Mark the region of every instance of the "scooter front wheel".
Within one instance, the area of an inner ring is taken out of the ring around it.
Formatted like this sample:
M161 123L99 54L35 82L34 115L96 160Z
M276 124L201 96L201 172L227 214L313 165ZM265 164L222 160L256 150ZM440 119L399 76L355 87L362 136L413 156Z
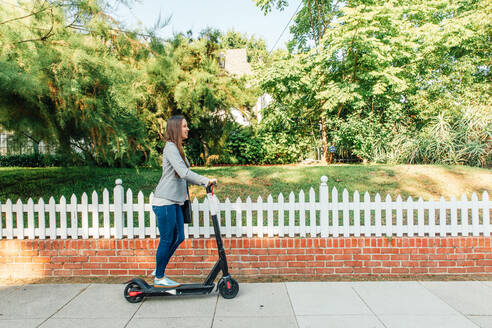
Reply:
M226 299L231 299L235 297L238 293L239 289L239 285L237 281L236 281L232 278L230 278L226 280L225 279L221 279L218 285L219 292L222 297Z
M138 284L134 282L129 282L125 288L124 292L124 296L127 301L131 303L138 303L142 301L143 299L143 294L141 288Z

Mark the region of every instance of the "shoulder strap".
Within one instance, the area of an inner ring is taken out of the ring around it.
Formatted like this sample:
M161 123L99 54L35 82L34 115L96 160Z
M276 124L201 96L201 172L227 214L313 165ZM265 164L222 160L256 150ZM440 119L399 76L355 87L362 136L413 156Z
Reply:
M186 185L187 193L188 201L189 199L191 203L191 199L189 193L188 183L186 180Z

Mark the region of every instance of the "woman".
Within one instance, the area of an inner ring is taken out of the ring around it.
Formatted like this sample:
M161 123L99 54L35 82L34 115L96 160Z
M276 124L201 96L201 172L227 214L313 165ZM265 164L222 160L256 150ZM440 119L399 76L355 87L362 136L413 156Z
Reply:
M156 264L154 284L157 287L162 287L173 288L181 285L165 276L165 269L171 257L184 239L184 225L181 207L187 196L187 183L205 186L218 182L214 179L210 179L192 172L189 168L189 163L184 153L182 145L182 141L187 139L189 129L186 121L183 116L173 116L167 121L166 134L166 144L163 153L162 167L163 171L162 176L154 192L154 197L152 201L152 208L157 218L157 222L160 235L160 240L157 251L156 258Z

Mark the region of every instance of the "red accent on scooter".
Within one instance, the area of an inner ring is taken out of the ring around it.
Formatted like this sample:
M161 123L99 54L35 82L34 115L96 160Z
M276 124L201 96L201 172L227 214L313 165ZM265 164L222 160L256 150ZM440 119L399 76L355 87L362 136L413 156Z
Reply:
M231 288L230 281L227 281L227 287L229 291Z
M143 293L141 292L135 291L131 291L130 293L129 291L129 296L132 297L138 296L139 295Z

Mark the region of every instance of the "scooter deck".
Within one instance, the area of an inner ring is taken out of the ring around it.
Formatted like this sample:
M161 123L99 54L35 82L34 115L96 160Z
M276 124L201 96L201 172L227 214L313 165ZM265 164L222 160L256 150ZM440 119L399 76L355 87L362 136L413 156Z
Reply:
M201 284L183 284L177 287L168 288L164 287L155 287L157 286L147 284L143 279L137 278L132 280L133 281L139 284L141 288L140 292L145 296L165 296L188 295L196 295L207 294L212 292L216 284L207 285Z
M211 285L195 284L183 284L179 286L174 288L150 286L150 288L143 293L148 294L159 294L166 293L172 295L200 294L207 294L213 291L215 284Z

